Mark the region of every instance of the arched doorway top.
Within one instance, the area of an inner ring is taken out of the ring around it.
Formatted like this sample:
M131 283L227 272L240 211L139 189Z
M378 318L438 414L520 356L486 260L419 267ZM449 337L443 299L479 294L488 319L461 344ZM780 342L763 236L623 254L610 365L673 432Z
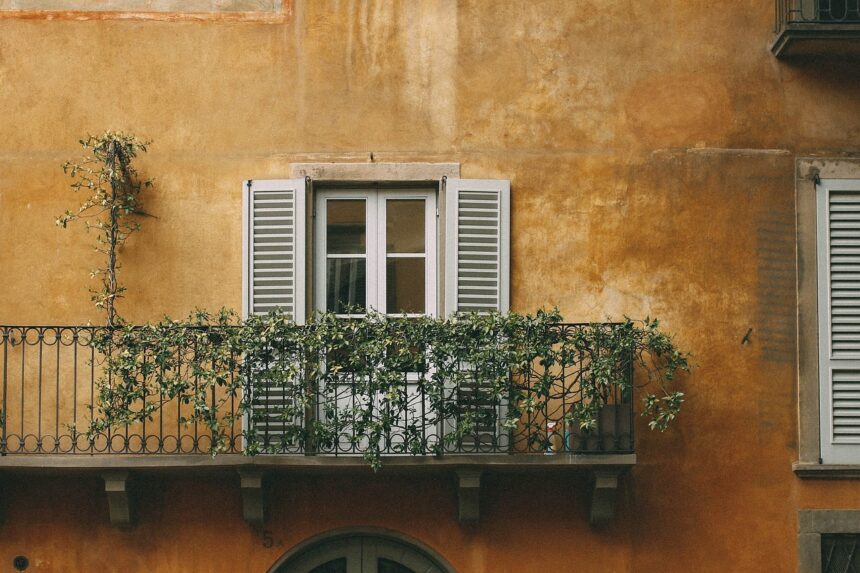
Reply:
M362 561L360 557L363 549L364 563L368 563L370 558L391 559L419 573L456 573L455 569L438 553L425 544L399 532L382 528L366 527L351 527L332 530L311 537L301 542L282 555L269 570L268 573L305 573L317 565L335 560L345 562L351 567L360 571Z

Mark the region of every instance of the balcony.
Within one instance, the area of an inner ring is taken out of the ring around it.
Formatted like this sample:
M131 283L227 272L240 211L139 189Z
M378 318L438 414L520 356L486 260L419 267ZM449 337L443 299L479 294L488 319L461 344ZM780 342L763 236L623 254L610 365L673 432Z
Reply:
M770 49L777 57L786 58L797 56L828 56L857 58L860 54L860 0L775 0L776 22L775 27L776 37Z
M230 373L231 380L207 394L207 402L217 414L222 432L214 437L209 425L193 420L192 409L206 406L160 393L142 394L139 402L150 406L153 412L139 421L89 432L93 418L100 418L99 393L104 381L111 382L104 374L105 357L93 346L93 337L106 330L89 326L0 326L0 375L3 381L0 402L0 469L21 472L73 470L99 472L115 482L112 488L124 491L129 472L188 471L203 467L216 471L239 470L247 490L261 492L263 473L294 471L363 471L368 465L362 454L368 447L368 435L356 434L348 423L332 436L315 435L314 419L374 402L376 397L363 394L362 385L348 373L312 388L297 376L289 388L271 386L271 372L283 366L284 358ZM384 467L404 471L430 471L424 468L457 472L460 484L462 521L477 520L477 501L469 505L470 488L479 487L482 470L566 469L591 471L596 495L591 520L600 522L610 518L618 475L635 463L633 431L632 367L629 361L619 366L627 383L610 389L593 428L584 430L571 421L570 413L585 400L580 382L585 372L586 358L572 366L543 367L539 358L524 372L508 375L508 390L500 396L482 392L482 382L475 376L440 400L430 400L428 388L411 372L403 372L403 399L377 445ZM513 423L503 424L509 409L527 399L532 402ZM564 324L555 326L562 342L587 325ZM189 366L203 360L195 348L175 349ZM297 392L312 396L298 414L288 408ZM536 384L551 385L539 395L529 392ZM217 456L210 455L215 441L221 443ZM461 416L473 421L464 432ZM209 336L220 336L216 327L208 327ZM253 521L263 514L249 510ZM183 375L194 377L193 368L188 368ZM123 523L122 508L116 522Z

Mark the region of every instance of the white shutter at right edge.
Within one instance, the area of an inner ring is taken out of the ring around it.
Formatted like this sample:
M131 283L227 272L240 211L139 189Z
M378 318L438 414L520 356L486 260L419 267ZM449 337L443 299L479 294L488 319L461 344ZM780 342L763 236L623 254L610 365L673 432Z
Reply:
M821 441L821 457L825 464L860 464L860 181L846 180L824 180L817 187L818 234L819 354Z
M445 296L446 312L471 312L508 311L510 304L509 270L510 266L510 182L506 180L447 179L445 189L446 211L446 259Z

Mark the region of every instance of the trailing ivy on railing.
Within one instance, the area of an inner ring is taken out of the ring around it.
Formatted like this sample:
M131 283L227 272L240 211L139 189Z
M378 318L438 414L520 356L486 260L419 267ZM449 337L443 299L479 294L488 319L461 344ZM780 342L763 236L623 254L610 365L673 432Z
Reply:
M101 330L92 343L103 356L104 377L101 381L91 437L122 424L143 422L175 400L187 406L181 422L203 424L212 434L212 455L224 449L240 425L247 455L280 451L330 451L346 440L352 451L360 451L374 468L379 468L382 453L440 454L448 443L461 441L490 426L509 432L531 425L529 451L553 448L549 423L586 431L595 428L601 409L633 391L634 381L644 394L642 414L649 417L651 429L665 430L679 413L684 394L675 388L676 373L690 370L687 354L680 351L654 320L586 325L566 330L557 311L522 314L460 314L447 319L389 317L374 313L360 320L340 319L331 314L317 314L309 325L297 325L280 312L240 321L233 312L223 311L214 316L201 311L184 321L165 320L156 325L127 325ZM278 421L278 440L275 448L270 436L260 437L265 418L274 414ZM550 420L545 406L550 402L571 403ZM338 389L348 387L352 401L338 400ZM427 426L445 428L429 440Z

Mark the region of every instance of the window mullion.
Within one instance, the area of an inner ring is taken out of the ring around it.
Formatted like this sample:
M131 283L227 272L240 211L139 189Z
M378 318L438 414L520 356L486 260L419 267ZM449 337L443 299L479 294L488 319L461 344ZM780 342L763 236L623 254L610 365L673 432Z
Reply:
M367 227L366 231L367 241L367 303L368 307L380 312L384 312L384 306L380 304L380 294L384 294L384 269L384 264L380 264L380 249L382 249L382 254L384 258L384 236L380 236L381 232L379 220L384 220L384 213L380 212L384 207L383 202L380 198L380 191L368 193L367 204Z

